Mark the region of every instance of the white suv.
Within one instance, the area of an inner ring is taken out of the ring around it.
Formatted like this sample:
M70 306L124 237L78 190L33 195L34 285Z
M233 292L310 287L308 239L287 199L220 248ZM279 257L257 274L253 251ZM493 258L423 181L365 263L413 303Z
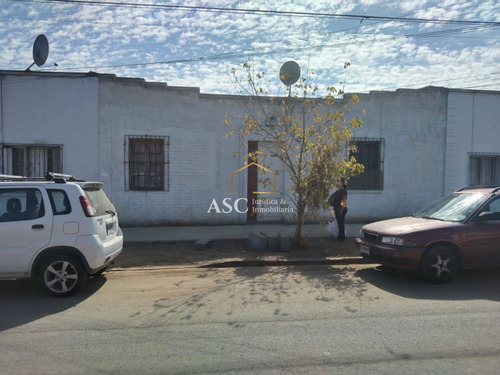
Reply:
M16 278L31 277L38 281L48 293L58 296L68 296L80 289L90 275L102 272L121 253L123 244L123 235L118 223L118 217L115 208L102 189L102 183L77 180L72 176L49 173L45 180L39 179L0 175L0 278Z

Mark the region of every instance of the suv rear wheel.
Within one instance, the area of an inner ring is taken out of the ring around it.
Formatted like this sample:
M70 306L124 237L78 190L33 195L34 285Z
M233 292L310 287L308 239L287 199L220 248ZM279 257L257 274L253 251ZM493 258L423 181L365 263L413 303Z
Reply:
M446 283L452 281L459 271L459 263L456 254L449 248L445 246L435 246L424 253L420 267L420 272L424 279L432 283Z
M41 286L51 295L63 297L70 296L79 290L86 281L88 276L85 269L77 258L68 254L63 253L59 254L54 254L47 257L42 260L40 265L38 277Z

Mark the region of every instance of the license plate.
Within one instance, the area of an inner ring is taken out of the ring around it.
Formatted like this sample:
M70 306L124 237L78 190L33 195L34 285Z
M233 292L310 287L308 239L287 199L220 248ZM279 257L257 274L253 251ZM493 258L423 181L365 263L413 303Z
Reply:
M368 255L370 255L370 249L369 247L364 245L360 245L359 249L361 253Z

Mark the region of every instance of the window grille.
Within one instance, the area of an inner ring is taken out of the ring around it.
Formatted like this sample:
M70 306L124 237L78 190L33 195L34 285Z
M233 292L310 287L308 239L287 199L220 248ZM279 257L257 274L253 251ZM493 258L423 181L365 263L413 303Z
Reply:
M169 138L160 136L126 136L125 138L126 190L149 191L168 191L169 187L168 171L169 162L168 158L169 144Z
M30 177L43 177L48 172L63 173L62 162L62 145L11 145L5 144L0 146L2 161L0 165L2 173Z
M500 154L475 153L471 153L469 160L469 185L474 186L494 186L500 184Z
M351 146L355 146L356 150L350 151L350 156L354 156L359 164L360 162L364 167L364 171L360 176L353 177L349 180L348 187L351 190L383 190L383 139L360 138L351 140Z

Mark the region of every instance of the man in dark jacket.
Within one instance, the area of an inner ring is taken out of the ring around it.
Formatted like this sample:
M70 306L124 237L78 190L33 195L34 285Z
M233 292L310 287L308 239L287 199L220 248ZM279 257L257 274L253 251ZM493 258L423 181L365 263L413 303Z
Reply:
M342 179L342 188L335 193L334 203L333 207L335 212L335 216L338 224L339 230L338 241L345 241L345 217L347 213L347 197L348 195L347 190L347 186L345 180L346 179Z

